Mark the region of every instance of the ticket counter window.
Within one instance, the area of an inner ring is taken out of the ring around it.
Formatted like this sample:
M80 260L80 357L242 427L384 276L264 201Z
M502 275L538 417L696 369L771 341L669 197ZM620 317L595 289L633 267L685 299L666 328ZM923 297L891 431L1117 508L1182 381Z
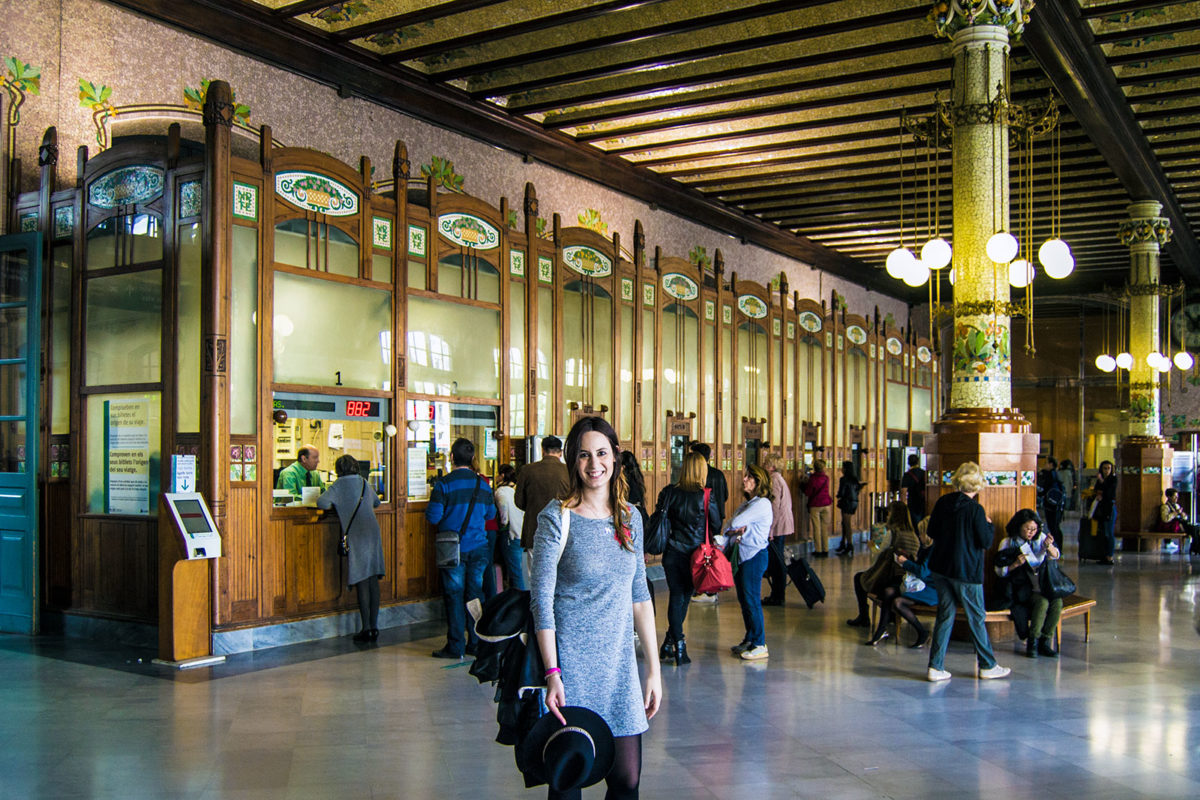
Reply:
M409 501L423 501L428 499L434 481L454 468L451 461L450 450L452 443L459 438L466 438L475 445L475 465L485 477L492 477L500 463L498 441L496 437L500 410L498 406L410 400L406 404L406 423L405 428L407 455L407 493Z
M390 417L389 401L383 398L365 397L357 398L329 395L276 393L272 399L277 421L273 423L273 487L280 487L279 474L296 461L301 447L309 446L317 448L319 459L315 471L326 486L336 481L335 463L342 455L352 455L358 463L360 473L384 501L388 502L388 474L391 467L391 445L387 427ZM288 490L276 488L273 501L277 506L300 505L305 501L303 497L288 496ZM281 411L287 415L283 422L278 421Z

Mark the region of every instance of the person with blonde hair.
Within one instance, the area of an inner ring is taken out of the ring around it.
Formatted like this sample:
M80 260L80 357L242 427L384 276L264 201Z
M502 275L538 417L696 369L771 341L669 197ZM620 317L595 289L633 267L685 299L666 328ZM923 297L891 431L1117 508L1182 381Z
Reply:
M650 529L654 531L663 515L669 520L670 534L661 560L669 593L667 617L668 627L660 653L660 660L673 662L677 666L690 663L682 628L693 593L691 555L704 541L707 529L713 537L721 532L721 516L713 492L705 487L709 467L703 454L693 451L685 455L678 482L667 486L660 492L650 523Z
M788 484L781 471L781 462L777 456L771 455L764 459L762 468L769 477L769 489L772 514L767 552L766 576L770 587L770 595L762 600L762 606L779 606L784 604L787 581L786 566L783 549L783 538L794 534L794 521L791 494Z
M956 490L939 498L929 516L928 535L933 543L928 559L929 574L927 581L937 593L938 609L933 631L927 674L928 680L938 682L950 679L952 674L944 669L944 661L958 605L963 607L977 656L979 679L1005 678L1012 670L997 664L986 629L983 593L984 557L993 540L993 526L976 495L987 483L978 464L968 461L960 465L953 474L951 481Z

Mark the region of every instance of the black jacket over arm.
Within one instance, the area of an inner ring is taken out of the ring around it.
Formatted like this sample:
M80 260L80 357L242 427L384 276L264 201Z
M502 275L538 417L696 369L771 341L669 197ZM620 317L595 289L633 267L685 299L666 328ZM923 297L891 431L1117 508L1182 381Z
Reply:
M669 502L668 513L671 529L668 548L689 554L704 542L705 532L704 491L685 492L675 485L669 485L661 491L656 505L656 509ZM718 504L714 495L710 501L708 509L708 524L710 537L721 533L721 519Z

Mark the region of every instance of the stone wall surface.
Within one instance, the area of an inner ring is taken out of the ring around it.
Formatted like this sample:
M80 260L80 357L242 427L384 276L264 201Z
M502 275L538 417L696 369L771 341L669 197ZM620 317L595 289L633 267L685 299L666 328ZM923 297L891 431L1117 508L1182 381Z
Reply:
M526 181L535 184L542 217L560 214L563 226L575 225L584 209L597 210L609 233L619 232L625 249L632 245L635 219L643 222L648 252L660 246L664 255L687 258L693 248L702 246L710 259L720 248L727 271L765 285L785 272L790 290L829 304L832 291L845 297L847 311L866 316L892 314L899 325L907 325L907 304L791 259L674 215L549 165L525 162L521 156L358 98L339 98L336 89L242 55L97 0L0 0L0 57L12 57L41 69L40 93L26 98L16 135L17 154L25 165L22 191L34 189L37 147L47 126L57 125L60 145L60 181L73 181L76 148L87 144L92 155L99 151L92 109L81 105L79 80L112 89L107 101L118 110L114 122L121 133L121 107L142 104L183 105L185 88L199 89L202 79L225 80L232 86L237 104L248 106L251 126L270 125L276 139L285 145L314 148L357 167L361 156L369 156L379 178L389 178L395 140L406 142L414 175L435 156L452 161L456 172L464 177L463 191L498 206L503 195L519 210ZM891 280L881 269L880 283Z

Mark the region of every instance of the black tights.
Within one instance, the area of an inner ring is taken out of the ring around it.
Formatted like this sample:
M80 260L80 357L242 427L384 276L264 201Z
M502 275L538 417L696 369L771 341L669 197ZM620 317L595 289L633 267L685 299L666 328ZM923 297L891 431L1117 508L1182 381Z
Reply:
M615 749L613 766L606 778L607 791L604 800L636 800L639 796L639 789L642 758L641 734L614 738ZM577 789L560 793L551 788L548 793L548 800L580 800L583 790Z
M873 639L878 639L887 629L892 619L893 610L908 622L917 631L919 640L925 638L925 628L919 621L912 610L913 602L910 598L903 597L901 587L885 587L879 598L880 615L878 624Z
M377 630L380 599L379 576L372 576L355 584L362 625L362 630Z

